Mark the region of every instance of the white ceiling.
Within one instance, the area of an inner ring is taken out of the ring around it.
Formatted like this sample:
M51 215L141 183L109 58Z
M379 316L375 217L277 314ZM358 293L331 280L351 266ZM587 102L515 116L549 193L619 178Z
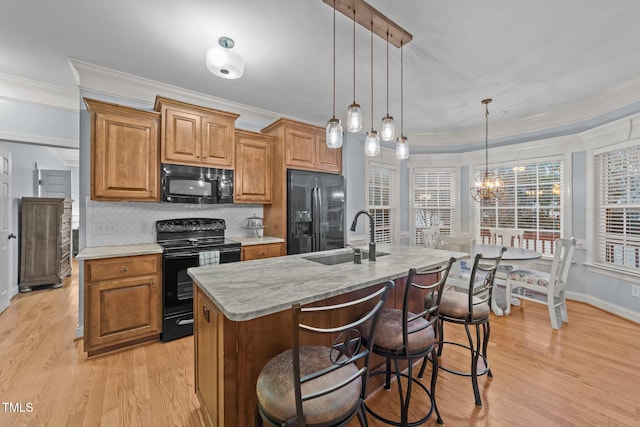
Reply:
M68 57L86 62L323 125L331 115L332 9L320 0L181 0L100 0L25 0L6 2L0 14L0 73L75 88L76 82ZM438 145L438 136L466 132L470 144L484 143L483 98L492 97L490 128L505 126L543 115L549 117L589 104L621 85L640 80L640 55L636 52L640 35L640 1L634 0L483 0L372 0L368 2L414 36L404 51L405 88L404 127L413 145ZM341 117L352 100L352 23L344 15L337 14L337 115ZM236 51L246 59L245 74L240 80L223 80L207 72L204 53L224 34L236 40ZM362 106L366 117L370 117L369 32L360 26L356 31L357 67L356 99ZM375 127L385 112L385 42L377 36L374 41ZM390 47L390 114L400 120L399 73L399 49ZM568 131L566 125L578 128L603 112L596 110L580 118L559 122L548 121L546 134Z

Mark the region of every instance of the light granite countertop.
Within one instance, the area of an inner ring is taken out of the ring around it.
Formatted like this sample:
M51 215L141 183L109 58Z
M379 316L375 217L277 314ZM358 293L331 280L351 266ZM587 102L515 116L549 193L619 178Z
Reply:
M284 242L284 239L275 237L268 236L258 237L242 237L232 236L230 237L226 237L230 240L240 242L242 246L256 245L265 244L276 243L280 243Z
M362 260L362 264L355 264L351 261L334 265L324 265L305 258L344 253L353 253L350 248L233 263L189 268L188 273L226 316L231 321L245 321L289 309L294 302L306 304L405 276L410 268L424 269L438 266L446 262L452 256L458 259L469 257L466 253L433 249L420 246L398 245L378 245L376 262ZM379 256L382 251L389 255Z
M83 260L120 257L123 256L131 256L151 254L160 254L163 252L162 247L155 243L149 243L145 244L118 245L110 246L88 247L83 249L76 255L76 259Z

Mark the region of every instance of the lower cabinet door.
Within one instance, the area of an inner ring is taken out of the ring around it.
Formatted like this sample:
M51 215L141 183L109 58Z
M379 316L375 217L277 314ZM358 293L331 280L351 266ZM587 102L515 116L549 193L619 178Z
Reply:
M90 283L86 288L89 292L87 296L89 307L88 312L91 318L84 320L88 330L85 334L85 350L91 355L111 347L115 347L157 336L161 331L161 283L156 275L150 276L101 282Z

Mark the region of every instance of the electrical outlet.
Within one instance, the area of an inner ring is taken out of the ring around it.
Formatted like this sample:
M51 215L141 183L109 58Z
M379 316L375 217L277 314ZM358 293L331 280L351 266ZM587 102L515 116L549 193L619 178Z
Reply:
M116 223L108 222L97 222L94 226L94 233L97 235L102 235L117 234L118 232L118 226Z
M632 285L632 296L640 298L640 285Z
M142 233L149 233L149 224L146 222L142 222L141 225L141 229L140 229Z

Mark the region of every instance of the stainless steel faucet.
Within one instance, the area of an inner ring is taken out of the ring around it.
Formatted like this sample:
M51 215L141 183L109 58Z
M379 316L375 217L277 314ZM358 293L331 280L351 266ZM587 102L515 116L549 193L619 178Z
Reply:
M368 211L364 210L359 210L356 214L352 223L350 230L354 232L356 231L357 221L359 216L363 214L369 217L370 228L370 232L369 253L368 258L370 262L376 261L376 248L374 226L374 222L372 217Z

